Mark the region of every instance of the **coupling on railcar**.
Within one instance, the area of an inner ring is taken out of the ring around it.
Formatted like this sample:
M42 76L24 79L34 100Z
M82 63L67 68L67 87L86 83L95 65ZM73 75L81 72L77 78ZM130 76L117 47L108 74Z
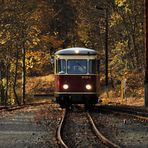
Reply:
M55 95L57 103L59 103L62 108L66 108L72 104L85 104L86 106L93 105L97 103L98 103L99 89L99 64L98 55L96 51L92 49L75 47L76 48L69 48L60 50L55 53L55 59L54 57L55 62L54 66L55 66L54 70L55 76Z

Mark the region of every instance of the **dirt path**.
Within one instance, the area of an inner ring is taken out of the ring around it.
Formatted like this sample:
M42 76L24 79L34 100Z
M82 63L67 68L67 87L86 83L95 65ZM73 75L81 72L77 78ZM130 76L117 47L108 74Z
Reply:
M40 123L45 123L43 122L45 121L39 121L40 119L43 120L39 112L40 112L41 109L46 111L49 106L50 105L43 105L41 106L35 106L27 107L27 108L11 112L1 112L0 115L0 148L42 148L57 147L56 143L53 139L56 130L55 126L52 126L52 123L49 127L47 126ZM39 115L40 116L38 121L36 121L37 115ZM39 123L41 124L37 124L37 122L41 122Z

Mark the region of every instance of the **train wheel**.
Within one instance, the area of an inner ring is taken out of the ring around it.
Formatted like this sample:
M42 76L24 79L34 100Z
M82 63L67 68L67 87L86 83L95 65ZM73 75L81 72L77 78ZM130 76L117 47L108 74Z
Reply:
M59 99L59 101L60 107L63 108L70 109L71 105L70 100L69 102L69 98L63 97L65 98Z
M62 102L63 103L59 103L61 108L71 109L71 104L67 104Z
M85 110L88 111L89 110L93 110L95 105L96 104L89 103L87 104L85 104Z
M59 97L56 97L56 102L59 103L60 101Z
M65 105L63 103L59 103L61 108L65 108Z

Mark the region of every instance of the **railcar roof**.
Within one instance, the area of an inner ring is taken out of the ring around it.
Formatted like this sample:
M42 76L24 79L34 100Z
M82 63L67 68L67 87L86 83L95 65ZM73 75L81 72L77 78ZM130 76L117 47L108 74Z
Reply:
M72 48L68 48L60 50L55 53L55 55L77 55L75 54L82 55L96 55L97 53L95 50L87 48L78 47L74 47Z

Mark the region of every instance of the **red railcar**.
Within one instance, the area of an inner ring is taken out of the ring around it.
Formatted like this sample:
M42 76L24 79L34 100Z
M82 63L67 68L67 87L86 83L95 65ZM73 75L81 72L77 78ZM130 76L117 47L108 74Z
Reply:
M55 93L56 101L60 104L62 108L67 107L72 104L79 104L92 105L97 103L98 102L99 88L99 63L98 56L96 51L92 49L75 47L76 48L69 48L57 51L55 54Z

